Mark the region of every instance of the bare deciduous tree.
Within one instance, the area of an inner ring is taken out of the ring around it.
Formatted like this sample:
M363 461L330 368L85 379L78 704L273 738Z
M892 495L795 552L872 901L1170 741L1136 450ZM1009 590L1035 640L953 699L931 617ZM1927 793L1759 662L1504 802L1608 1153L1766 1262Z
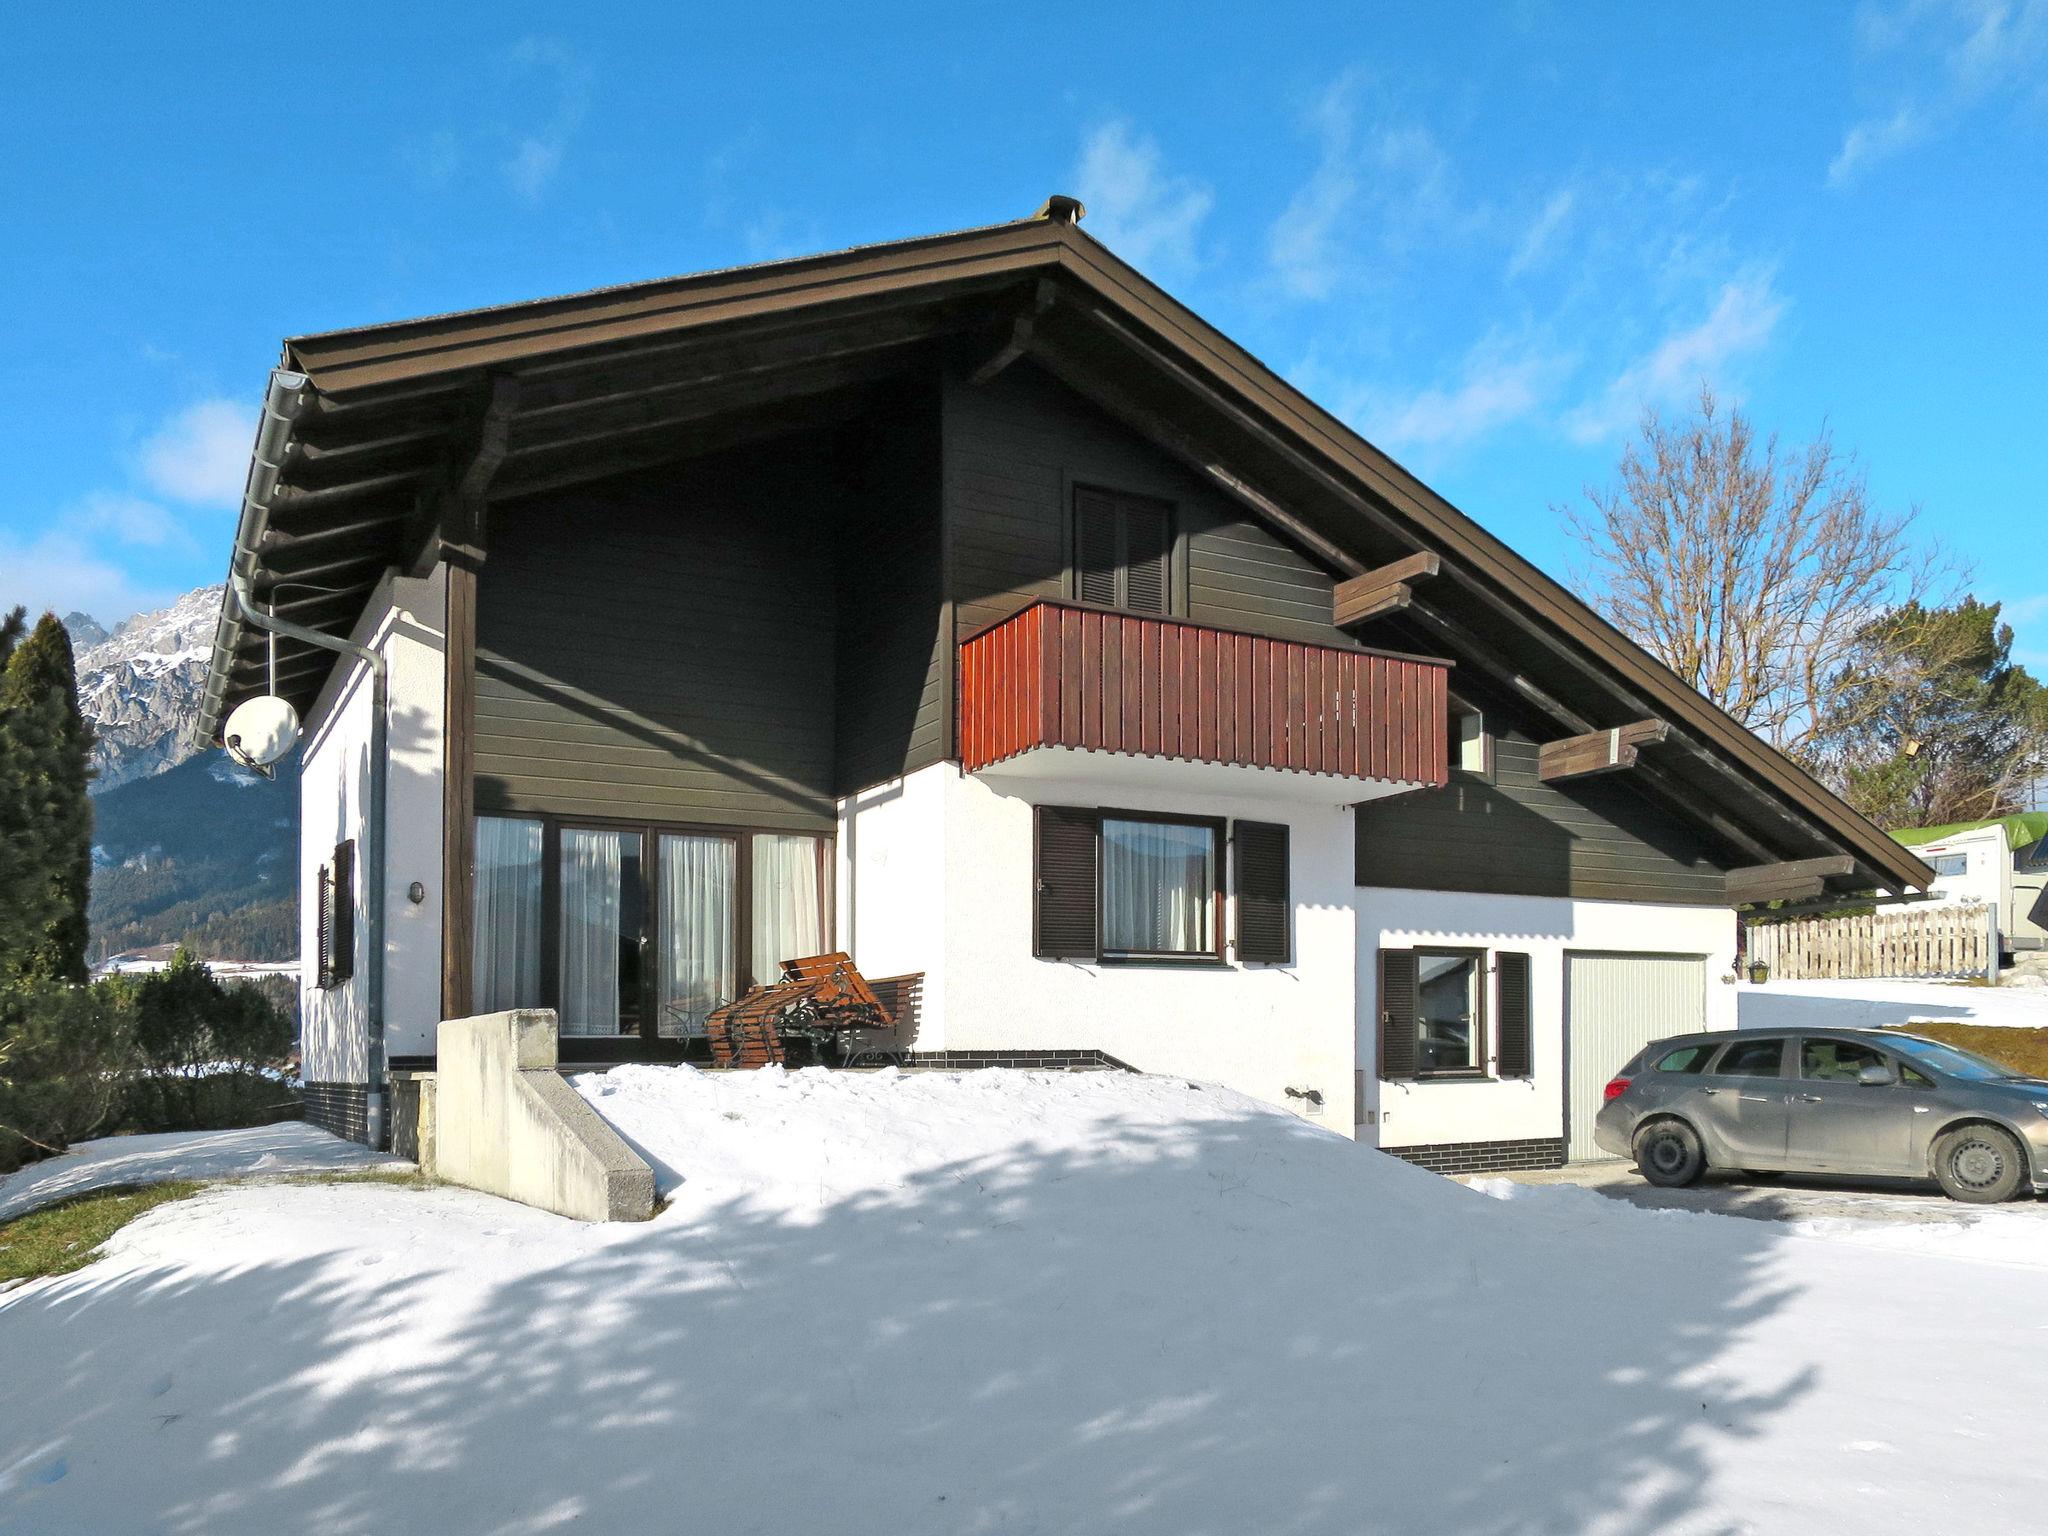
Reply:
M1744 412L1724 409L1704 386L1696 410L1677 421L1646 410L1637 440L1625 449L1613 488L1586 488L1584 507L1556 508L1589 557L1579 584L1598 609L1693 687L1771 743L1819 767L1816 734L1824 720L1836 732L1850 726L1835 695L1852 655L1866 671L1885 615L1913 602L1939 601L1932 587L1953 575L1939 555L1914 539L1915 511L1887 512L1874 507L1853 456L1838 453L1826 428L1805 447L1782 449L1775 434L1761 440Z

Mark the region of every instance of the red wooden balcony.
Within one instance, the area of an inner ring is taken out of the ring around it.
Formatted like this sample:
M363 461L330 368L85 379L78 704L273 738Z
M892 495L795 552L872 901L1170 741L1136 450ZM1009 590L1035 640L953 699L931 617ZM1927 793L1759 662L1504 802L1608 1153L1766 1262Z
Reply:
M1074 604L1040 601L964 641L959 656L960 744L963 767L972 773L1042 749L1065 749L1289 771L1402 785L1442 785L1447 773L1446 663L1386 654L1277 640L1178 620L1132 616Z

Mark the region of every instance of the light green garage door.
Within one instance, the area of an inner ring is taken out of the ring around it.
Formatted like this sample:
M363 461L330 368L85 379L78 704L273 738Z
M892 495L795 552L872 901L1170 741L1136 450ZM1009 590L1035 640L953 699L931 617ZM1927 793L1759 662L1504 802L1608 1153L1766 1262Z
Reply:
M1574 952L1566 955L1565 997L1568 1157L1578 1159L1608 1156L1593 1140L1593 1121L1603 1101L1604 1086L1649 1041L1705 1028L1706 970L1705 957L1661 954Z

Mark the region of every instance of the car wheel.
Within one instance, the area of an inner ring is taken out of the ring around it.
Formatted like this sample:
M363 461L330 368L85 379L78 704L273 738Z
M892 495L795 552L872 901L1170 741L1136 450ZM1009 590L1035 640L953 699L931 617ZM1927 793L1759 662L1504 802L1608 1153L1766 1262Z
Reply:
M1690 1126L1681 1121L1668 1119L1653 1122L1640 1130L1634 1139L1633 1150L1638 1170L1648 1182L1663 1187L1685 1187L1697 1182L1705 1170L1705 1157L1699 1138Z
M1933 1156L1933 1172L1944 1193L1954 1200L1976 1203L1997 1203L2011 1198L2021 1187L2027 1172L2022 1148L2012 1134L1991 1125L1971 1124L1948 1131L1936 1140Z

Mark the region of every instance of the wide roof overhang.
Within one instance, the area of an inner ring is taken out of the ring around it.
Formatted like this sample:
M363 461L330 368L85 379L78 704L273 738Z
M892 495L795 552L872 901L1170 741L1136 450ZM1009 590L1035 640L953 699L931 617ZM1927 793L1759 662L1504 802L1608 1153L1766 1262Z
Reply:
M1425 550L1440 558L1426 597L1390 617L1374 637L1459 660L1574 735L1655 717L1669 728L1632 774L1645 793L1703 825L1739 864L1821 860L1831 890L1920 889L1933 877L1919 859L1676 677L1576 598L1064 217L1052 213L985 228L287 341L281 367L304 377L293 419L264 442L235 562L257 604L309 629L345 638L389 570L426 569L439 554L467 558L481 505L646 467L844 415L848 397L946 355L988 371L1024 355L1281 528L1341 574L1356 575ZM232 594L225 605L201 725L209 741L233 704L268 687L265 637L242 618ZM335 657L302 641L278 642L277 689L305 710L320 693Z

